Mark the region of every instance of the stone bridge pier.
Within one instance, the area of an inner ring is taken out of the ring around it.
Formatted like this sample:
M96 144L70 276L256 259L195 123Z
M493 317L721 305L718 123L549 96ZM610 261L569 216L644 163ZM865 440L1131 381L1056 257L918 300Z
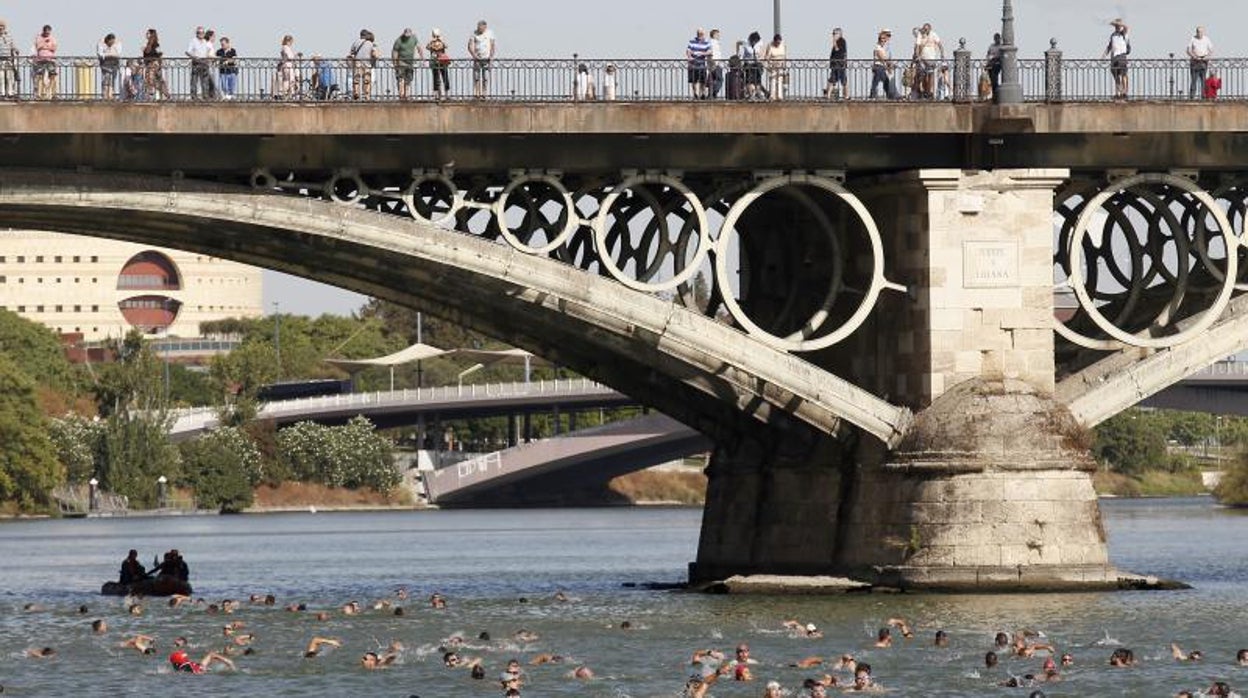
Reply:
M697 561L691 565L691 582L698 583L741 574L843 575L864 581L910 588L1019 590L1111 587L1121 576L1108 565L1106 540L1090 475L1089 434L1055 398L1054 281L1054 197L1069 172L1052 168L985 171L918 170L848 184L877 222L891 282L905 286L905 293L884 294L867 324L847 340L809 356L818 366L915 413L908 430L891 446L849 426L835 436L783 428L743 430L749 437L717 444L708 471L710 481Z

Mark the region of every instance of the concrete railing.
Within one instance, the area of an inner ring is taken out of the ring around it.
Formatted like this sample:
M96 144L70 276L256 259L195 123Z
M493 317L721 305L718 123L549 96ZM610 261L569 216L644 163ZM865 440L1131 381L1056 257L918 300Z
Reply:
M549 397L553 398L584 395L611 395L617 391L585 378L574 378L513 383L459 385L386 391L320 396L265 403L257 415L262 419L278 419L302 416L311 417L319 413L407 406L423 403L463 403L510 398ZM171 432L176 434L210 429L218 424L216 408L202 407L170 411L174 422Z
M874 86L878 99L922 99L920 85L930 86L931 98L967 102L987 99L991 93L981 87L992 73L985 59L972 59L968 48L949 52L947 58L926 65L899 58L885 68L866 58L834 62L824 59L788 59L781 62L724 62L691 69L705 75L713 99L782 99L792 101L827 101L829 81L843 73L846 99L869 100ZM532 102L595 101L604 102L684 101L691 98L690 63L682 58L642 59L603 59L574 56L569 58L491 60L484 100ZM371 66L352 66L347 60L299 58L284 66L278 58L237 58L233 92L227 98L239 102L297 102L352 101L354 91L360 92L359 104L397 100L396 64L387 58ZM56 82L46 84L47 94L59 101L102 101L106 86L116 99L137 102L192 99L190 58L163 58L158 65L125 58L115 72L103 70L96 57L56 57ZM1055 46L1039 58L1019 59L1019 74L1026 102L1103 101L1115 98L1108 59L1065 59ZM1130 59L1130 99L1187 101L1192 79L1187 58ZM474 100L474 62L458 57L446 65L431 65L428 60L415 61L411 93L414 99ZM1225 58L1208 61L1208 73L1221 77L1219 99L1248 100L1248 58ZM40 97L38 74L44 71L31 56L0 64L17 82L16 94L2 97L31 101ZM215 91L211 99L223 99L221 67L213 60L208 72ZM372 88L367 96L352 83L367 72ZM435 76L450 83L450 91L438 96L433 87ZM930 84L921 78L931 70Z

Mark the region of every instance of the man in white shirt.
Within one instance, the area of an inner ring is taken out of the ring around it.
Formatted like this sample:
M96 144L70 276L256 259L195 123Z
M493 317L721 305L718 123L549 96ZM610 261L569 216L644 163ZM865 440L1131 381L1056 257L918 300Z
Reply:
M723 60L722 46L720 40L721 33L719 29L712 29L709 34L710 40L710 69L709 80L710 98L714 100L718 97L724 81Z
M1127 71L1128 67L1128 59L1131 49L1127 25L1120 19L1115 19L1110 23L1114 28L1103 56L1110 59L1110 66L1111 74L1115 82L1116 93L1115 99L1127 99L1129 84Z
M115 99L117 94L117 80L121 65L122 47L120 42L116 40L115 34L109 32L97 46L97 55L101 71L101 91L103 99L108 100Z
M476 30L470 37L468 43L468 50L473 62L474 96L479 99L484 97L488 90L488 80L491 63L496 51L496 42L494 33L489 29L486 20L479 20Z
M214 54L212 42L205 39L205 28L201 26L196 28L195 37L189 45L186 54L191 60L191 70L190 93L192 99L209 98L213 96L213 87L210 83L211 70L210 72L211 58Z
M1186 51L1190 61L1190 74L1189 99L1196 99L1203 95L1203 90L1208 74L1209 61L1213 53L1213 45L1203 26L1198 26L1195 31L1195 35L1190 41Z
M945 51L940 37L934 32L930 23L926 23L920 28L916 28L913 33L915 38L915 57L917 66L916 85L919 97L930 99L934 97L934 91L937 63L945 58Z

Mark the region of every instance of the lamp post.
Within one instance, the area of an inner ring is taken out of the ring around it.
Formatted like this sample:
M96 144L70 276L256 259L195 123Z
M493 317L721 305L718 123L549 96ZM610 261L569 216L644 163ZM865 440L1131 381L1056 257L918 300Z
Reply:
M99 481L94 476L88 481L89 489L89 500L88 505L89 511L93 512L98 510L98 489Z
M773 20L774 30L773 35L777 35L781 34L781 0L773 0Z
M1015 43L1014 20L1012 0L1003 0L1002 21L1002 39L1001 54L1002 66L1001 83L999 87L999 104L1020 104L1024 101L1017 57L1017 48Z
M158 489L158 508L163 509L167 508L167 490L166 490L168 479L163 475L157 479Z
M272 304L274 309L275 329L275 347L279 380L283 375L281 354L280 331L280 302L274 301Z

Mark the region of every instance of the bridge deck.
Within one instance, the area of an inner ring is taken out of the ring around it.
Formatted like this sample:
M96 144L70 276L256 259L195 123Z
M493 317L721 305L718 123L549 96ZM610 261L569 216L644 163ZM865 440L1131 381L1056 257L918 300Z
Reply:
M1005 107L982 104L866 102L841 103L383 103L364 105L345 103L19 103L0 108L0 158L10 167L88 168L137 172L244 175L259 166L312 170L408 171L414 166L461 171L495 171L521 167L616 173L625 162L637 168L701 170L802 169L888 170L927 167L1240 168L1247 141L1248 102L1203 102L1029 104Z

